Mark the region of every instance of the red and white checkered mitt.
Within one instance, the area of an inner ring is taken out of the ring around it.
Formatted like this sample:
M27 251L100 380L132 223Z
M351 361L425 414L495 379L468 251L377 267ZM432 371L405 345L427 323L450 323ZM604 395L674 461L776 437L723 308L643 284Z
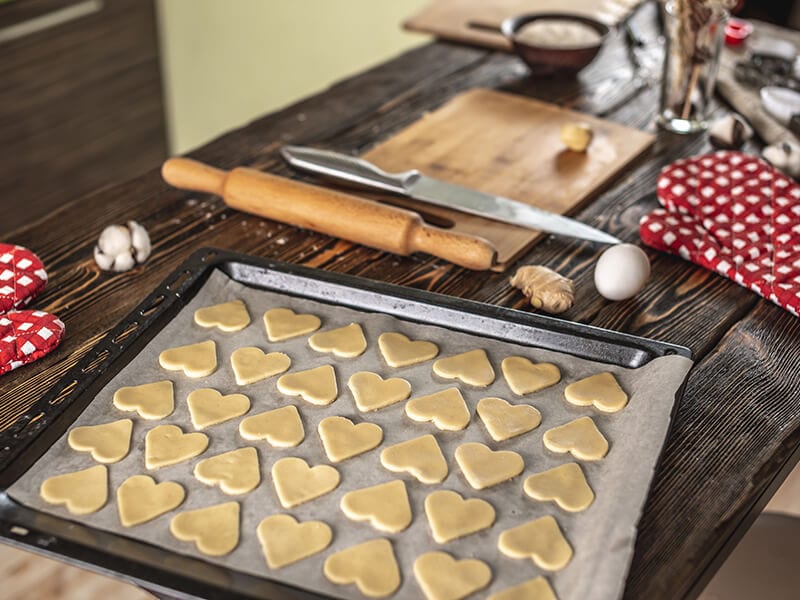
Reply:
M42 262L34 253L24 247L8 244L0 243L0 314L27 304L44 289L47 282L47 275Z
M34 361L47 354L60 343L63 337L65 328L63 322L53 315L42 311L23 310L25 311L11 311L0 316L0 374L7 372Z
M717 272L769 299L797 316L800 312L800 186L762 160L739 152L722 151L677 161L663 169L658 180L658 198L663 207L645 216L640 223L640 235L643 242L655 248L676 254L699 265Z

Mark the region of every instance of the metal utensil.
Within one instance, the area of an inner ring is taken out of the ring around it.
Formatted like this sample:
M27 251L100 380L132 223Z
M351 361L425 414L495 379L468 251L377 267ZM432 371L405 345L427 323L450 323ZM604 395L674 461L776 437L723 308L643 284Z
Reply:
M295 146L285 146L280 150L284 159L295 168L373 189L400 195L482 217L549 233L609 244L622 243L616 237L570 218L552 213L514 200L481 192L428 177L415 170L398 173L387 173L365 160L331 151Z

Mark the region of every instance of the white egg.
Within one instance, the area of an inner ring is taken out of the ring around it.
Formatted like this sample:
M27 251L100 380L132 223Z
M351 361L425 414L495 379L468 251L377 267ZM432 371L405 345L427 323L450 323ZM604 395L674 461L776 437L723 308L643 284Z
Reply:
M594 272L594 282L599 293L607 299L616 301L630 298L636 295L644 286L650 274L650 265L647 256L643 250L634 244L620 244L612 246L603 252L597 261Z

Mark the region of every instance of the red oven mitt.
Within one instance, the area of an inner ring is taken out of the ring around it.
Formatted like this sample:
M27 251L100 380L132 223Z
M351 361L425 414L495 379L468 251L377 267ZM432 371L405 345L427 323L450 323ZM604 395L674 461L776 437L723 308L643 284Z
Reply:
M797 315L800 311L800 186L762 160L739 152L722 151L677 161L662 170L657 183L659 201L664 208L655 210L643 218L640 224L640 236L644 243L658 249L670 252L717 272L750 289Z
M47 282L47 275L42 262L35 254L26 248L10 244L0 243L0 314L27 304L43 290Z

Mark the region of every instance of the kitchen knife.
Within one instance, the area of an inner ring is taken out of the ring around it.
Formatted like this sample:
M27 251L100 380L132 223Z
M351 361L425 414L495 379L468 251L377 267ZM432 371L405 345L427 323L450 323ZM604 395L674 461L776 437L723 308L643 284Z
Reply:
M281 153L285 160L295 168L373 189L397 194L440 206L490 219L549 233L609 244L622 243L616 237L570 218L552 213L517 201L481 192L428 177L415 170L398 173L387 173L365 160L331 151L297 146L283 146Z

